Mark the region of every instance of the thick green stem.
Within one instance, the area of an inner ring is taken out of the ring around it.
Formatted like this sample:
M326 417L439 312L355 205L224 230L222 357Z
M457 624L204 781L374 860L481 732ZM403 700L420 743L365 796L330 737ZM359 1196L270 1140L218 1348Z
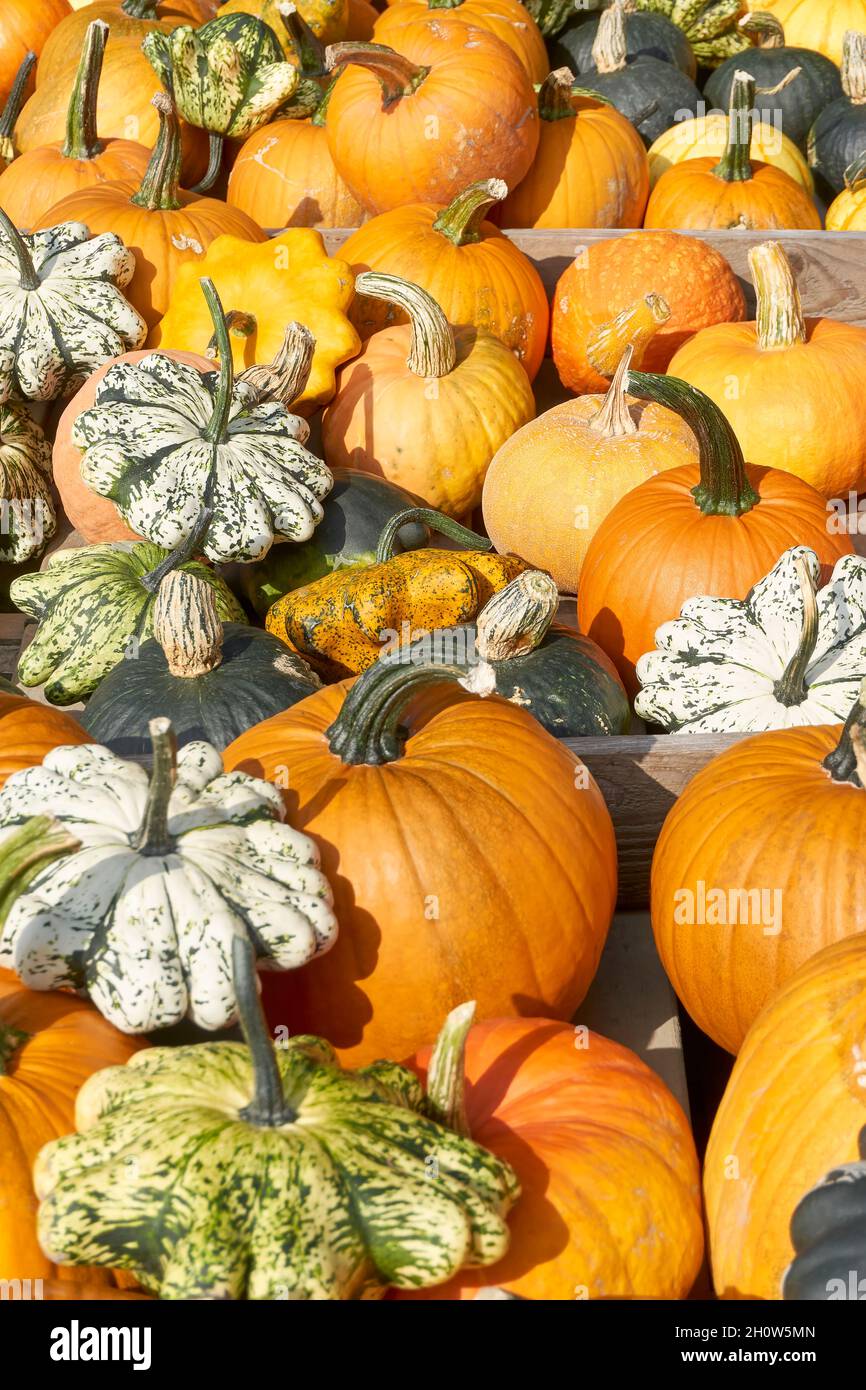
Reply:
M163 717L149 720L148 728L152 746L152 768L144 815L133 847L141 854L147 856L166 856L174 846L168 830L168 809L176 778L176 740L170 719Z
M728 136L726 149L722 158L712 171L715 176L727 182L749 181L753 176L750 154L755 95L755 79L745 71L738 70L735 74L731 95L728 119Z
M777 18L771 14L760 11L752 13L747 13L738 23L738 28L751 39L757 36L759 48L768 50L785 47L785 36L783 26Z
M224 135L211 131L208 133L209 143L209 160L207 169L203 177L190 191L200 194L208 192L215 184L220 174L224 150Z
M157 6L160 0L122 0L120 8L127 17L151 21L157 21Z
M301 74L308 77L319 77L326 73L326 59L325 48L297 8L290 0L286 0L279 7L282 23L287 33L294 53L298 60Z
M376 77L382 90L383 106L388 107L401 99L414 93L429 73L429 68L412 63L408 58L383 45L357 41L344 41L327 46L326 52L326 71L331 72L349 65L362 66Z
M258 992L254 948L247 937L235 936L232 946L233 982L242 1032L251 1056L254 1078L254 1094L250 1103L239 1112L240 1118L254 1126L264 1128L278 1128L296 1122L296 1112L286 1102L273 1043L269 1035Z
M175 210L181 206L178 195L182 157L182 149L179 120L173 98L164 92L158 92L152 99L151 103L157 110L159 117L159 133L139 189L131 198L131 202L148 210Z
M433 230L438 231L457 247L480 241L482 224L491 206L504 200L508 194L508 187L502 179L488 179L475 182L455 197L449 205L437 216L432 225Z
M408 315L411 327L411 338L407 366L413 374L426 380L446 376L455 369L457 357L453 331L443 311L430 294L421 287L397 276L381 272L365 271L355 279L355 293L396 305Z
M866 788L866 750L863 745L866 732L866 681L863 681L858 698L847 719L836 747L823 761L822 766L827 770L834 781L842 783L850 783L859 788Z
M336 719L326 732L325 737L331 750L345 765L380 765L396 761L400 758L407 734L401 723L405 710L417 693L435 683L464 681L471 671L468 666L436 663L430 660L408 661L401 650L394 657L382 656L352 684Z
M31 291L38 289L41 283L38 275L35 270L30 252L21 235L5 212L0 207L0 228L6 234L17 262L19 271L19 283L22 290Z
M543 120L550 121L565 118L575 118L576 114L573 98L575 79L574 75L568 67L562 67L551 72L538 89L538 103L539 115Z
M819 633L819 615L816 596L816 587L810 570L802 557L797 557L795 565L804 605L803 624L797 648L775 688L775 697L782 705L789 707L802 704L809 695L804 678L814 655Z
M475 1017L476 1005L473 1000L455 1008L448 1015L437 1039L428 1067L426 1093L426 1110L431 1119L465 1138L471 1137L466 1111L465 1096L465 1052L467 1038Z
M35 52L28 52L21 63L0 118L0 157L10 164L14 156L14 133L24 101L25 94L30 75L37 61Z
M682 417L692 430L698 440L700 464L700 482L692 491L697 505L704 514L738 516L750 511L761 500L749 482L742 450L729 422L712 400L698 389L674 377L629 371L627 388L631 394L666 406Z
M29 818L0 844L0 928L4 925L13 905L47 863L76 851L80 846L79 841L56 820L47 814Z
M102 149L97 132L97 106L98 90L109 27L105 22L97 19L88 25L67 114L66 136L62 151L64 157L81 160L94 159Z
M435 532L456 541L466 548L478 551L489 551L494 547L488 538L481 536L441 513L429 508L420 507L407 509L395 515L387 522L380 535L377 547L376 563L385 563L393 558L396 538L403 526L415 522L422 523Z
M339 74L336 75L327 86L313 114L310 119L310 123L317 127L324 127L326 124L328 106Z

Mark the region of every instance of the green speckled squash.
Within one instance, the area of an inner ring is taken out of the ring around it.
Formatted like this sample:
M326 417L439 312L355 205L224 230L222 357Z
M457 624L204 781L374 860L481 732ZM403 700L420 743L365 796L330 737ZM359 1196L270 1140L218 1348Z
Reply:
M13 969L26 986L35 990L72 989L85 996L122 1032L138 1034L176 1025L186 1018L208 1031L226 1027L237 1016L231 964L233 939L249 937L272 969L287 970L305 964L332 945L337 932L329 883L318 867L318 851L310 838L285 824L282 797L273 785L242 773L224 773L221 755L207 742L190 743L177 754L170 720L156 717L150 724L154 762L151 774L97 744L55 747L40 764L10 775L0 795L0 845L30 816L54 816L81 846L38 873L0 925L0 965Z
M117 542L54 552L44 571L19 576L11 583L11 597L18 608L39 624L35 637L20 659L17 678L26 688L45 684L45 697L51 704L68 705L87 697L114 666L152 634L155 589L148 587L149 576L168 561L170 552L149 543ZM244 612L221 578L205 565L189 561L182 570L196 575L213 587L218 615L224 622L243 623Z
M749 38L738 29L738 22L747 7L746 0L634 0L639 11L664 14L680 27L687 37L700 64L707 67L714 67L749 46Z
M247 624L223 624L218 614L216 590L198 575L178 570L164 576L153 608L153 639L134 649L105 677L92 696L80 721L93 738L124 757L144 753L149 749L148 718L152 710L171 719L179 747L204 738L221 749L253 725L287 709L322 685L307 664L277 637Z
M443 1283L465 1266L491 1265L505 1254L510 1238L505 1218L519 1195L519 1182L510 1165L444 1123L456 1121L408 1068L382 1060L355 1072L342 1070L332 1046L320 1037L294 1036L274 1047L258 1002L251 950L238 940L234 952L235 983L246 1044L214 1042L178 1048L152 1048L135 1055L135 1065L104 1069L84 1083L75 1108L78 1133L46 1145L37 1158L33 1183L41 1203L37 1227L41 1245L66 1263L124 1268L163 1299L336 1300L381 1298L389 1285L412 1289ZM447 1022L439 1071L462 1081L462 1056L473 1007L462 1006Z
M25 408L8 403L0 405L0 562L18 565L40 554L56 528L56 515L51 486L51 447L42 430Z

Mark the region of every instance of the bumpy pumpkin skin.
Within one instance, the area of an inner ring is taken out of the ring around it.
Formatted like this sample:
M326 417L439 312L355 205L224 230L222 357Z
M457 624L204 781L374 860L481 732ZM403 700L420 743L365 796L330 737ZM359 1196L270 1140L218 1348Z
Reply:
M497 698L467 699L425 718L423 704L401 759L383 766L346 766L323 739L343 704L349 683L326 687L289 711L250 730L224 752L226 766L250 769L290 784L282 791L291 823L309 832L321 847L323 867L334 888L340 931L327 971L314 962L287 983L262 979L270 1025L292 1019L291 1029L317 1027L353 1065L386 1055L405 1056L436 1034L441 1018L470 992L482 1018L518 1014L570 1019L594 975L616 898L616 856L613 829L600 791L572 753L542 730L530 714Z
M866 31L866 0L761 0L760 9L769 13L783 24L787 43L819 51L837 63L841 62L844 36L847 30Z
M563 273L554 291L552 317L552 352L562 384L578 394L607 390L608 380L591 364L587 340L603 325L610 323L619 313L649 293L661 295L671 312L670 319L657 329L636 365L652 372L666 371L678 347L698 330L710 324L741 320L746 310L741 285L723 256L704 241L672 232L637 233L587 246Z
M400 29L415 19L432 17L442 24L456 20L492 33L508 46L521 61L533 83L543 83L550 67L543 37L535 21L520 0L461 0L449 7L431 5L428 0L398 0L383 11L376 21L373 36L374 41L400 49Z
M821 218L809 194L782 170L756 161L752 161L752 178L746 181L730 183L716 177L712 172L719 161L711 157L691 160L671 167L662 177L650 195L645 220L646 228L673 228L685 230L723 230L727 229L774 230L821 230Z
M227 202L250 216L259 226L269 229L305 227L336 228L356 226L363 218L364 212L335 168L329 152L325 127L308 120L285 119L271 122L249 136L238 153L229 176Z
M784 1272L794 1256L789 1224L799 1201L830 1169L858 1159L858 1136L863 1126L862 1048L866 1021L866 936L859 934L827 947L811 957L770 1001L750 1030L740 1052L714 1123L704 1165L704 1192L713 1276L719 1298L780 1300Z
M511 1244L506 1257L490 1270L465 1271L444 1286L414 1293L395 1292L396 1299L473 1299L483 1287L496 1285L527 1299L572 1301L576 1298L686 1298L698 1274L703 1248L699 1167L690 1128L680 1106L654 1072L627 1049L593 1032L577 1051L573 1026L524 1018L480 1022L468 1035L466 1056L467 1116L472 1137L515 1167L523 1193L510 1217ZM427 1047L409 1063L424 1078L430 1055Z
M859 848L866 826L866 792L850 783L836 783L820 764L838 743L840 728L836 724L765 732L727 749L692 780L665 821L654 855L652 877L652 920L658 951L676 991L700 1028L727 1050L736 1054L756 1016L803 962L829 943L866 929L866 874ZM697 893L699 880L709 889L777 889L781 895L781 931L765 931L761 925L693 925L676 921L677 892L685 888ZM815 881L831 865L845 893L816 898Z

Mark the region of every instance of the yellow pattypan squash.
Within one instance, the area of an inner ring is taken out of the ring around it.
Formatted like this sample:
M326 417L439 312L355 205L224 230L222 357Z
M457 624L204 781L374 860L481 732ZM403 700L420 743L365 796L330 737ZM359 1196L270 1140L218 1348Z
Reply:
M261 244L248 243L228 234L218 237L209 247L204 258L182 265L176 278L167 313L149 335L147 346L206 355L214 329L200 283L201 276L211 278L227 311L239 311L256 319L252 333L231 335L235 369L239 373L254 365L273 362L281 347L286 326L294 320L306 326L316 339L313 362L307 386L298 403L312 408L333 398L336 368L359 352L360 340L347 315L353 295L354 277L347 262L327 256L320 233L312 229L296 228Z
M348 24L349 0L295 0L298 12L321 42L326 45L342 40L346 35ZM290 46L279 10L280 0L229 0L217 10L220 16L238 13L252 14L269 25L290 57Z

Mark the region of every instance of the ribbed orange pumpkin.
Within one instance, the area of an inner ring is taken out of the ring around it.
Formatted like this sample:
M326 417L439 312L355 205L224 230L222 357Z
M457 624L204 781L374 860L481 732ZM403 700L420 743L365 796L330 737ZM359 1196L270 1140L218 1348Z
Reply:
M92 0L61 20L52 31L42 50L36 76L37 85L50 84L57 80L72 57L79 52L88 23L98 19L109 24L113 40L127 38L139 43L153 28L168 32L183 24L201 24L214 17L217 8L215 0Z
M578 1039L572 1026L535 1019L503 1019L472 1027L466 1043L465 1123L471 1137L510 1163L520 1178L522 1195L509 1220L512 1241L506 1257L491 1268L465 1271L449 1283L414 1293L393 1293L397 1299L453 1300L474 1298L481 1287L498 1286L528 1299L572 1301L576 1298L685 1298L700 1269L703 1245L698 1163L688 1122L679 1105L655 1073L626 1048L593 1032ZM409 1063L424 1077L429 1076L429 1048Z
M723 256L703 240L666 231L642 232L586 245L562 274L554 292L552 318L552 352L562 384L576 393L605 391L612 369L609 347L621 352L624 346L615 331L617 316L643 302L649 293L662 297L671 315L664 323L651 323L641 316L634 325L639 331L644 324L654 331L636 336L627 323L623 324L634 347L633 367L652 372L665 372L676 350L689 336L708 325L742 320L746 304L738 280Z
M71 715L23 695L0 691L0 788L4 785L9 776L22 769L40 764L44 756L54 748L66 744L74 745L94 742Z
M490 33L455 22L442 26L434 19L413 21L401 29L400 54L384 46L344 42L327 50L330 70L346 69L331 92L325 124L333 162L359 202L369 212L378 213L403 204L429 201L444 205L469 183L488 175L492 168L510 187L526 175L538 146L539 130L535 92L524 67L507 46Z
M389 45L401 52L400 31L408 22L429 16L441 24L456 20L492 33L507 45L521 61L533 83L542 83L548 74L550 66L544 39L538 26L521 0L449 0L443 5L440 0L398 0L382 12L376 23L373 37L376 42Z
M578 617L581 630L601 646L615 663L628 693L637 694L636 660L654 647L657 627L679 616L684 601L699 594L743 599L750 588L772 568L786 548L808 545L819 556L825 582L837 558L853 551L849 536L829 533L825 499L806 482L780 470L747 468L733 432L717 407L699 391L672 377L629 372L629 391L677 410L693 429L700 443L700 463L659 473L626 495L601 523L588 548L580 578Z
M630 359L626 352L606 396L588 395L558 404L513 434L495 454L485 479L482 502L485 528L499 553L515 552L533 566L548 571L562 593L577 594L581 566L593 535L615 504L630 490L662 470L694 463L698 457L697 442L688 425L674 411L628 397L623 389Z
M38 56L43 50L51 33L72 11L67 0L5 0L0 9L0 104L8 97L21 63L30 50Z
M825 948L808 960L772 999L751 1028L739 1054L713 1126L704 1166L704 1192L714 1283L720 1299L780 1300L783 1273L794 1255L789 1228L796 1205L829 1171L858 1158L858 1135L864 1124L863 1046L866 1035L866 935L859 934ZM805 886L810 899L816 898L815 878ZM846 884L841 895L848 901Z
M759 1012L801 964L827 944L866 928L866 867L860 849L866 828L866 791L860 783L849 728L841 736L837 725L764 732L728 748L693 778L669 814L656 847L652 875L652 919L659 953L674 987L697 1024L719 1044L735 1054ZM727 924L727 903L740 893L746 924ZM816 885L830 875L842 891L822 894ZM718 889L726 899L724 914L717 899L705 895ZM707 909L699 914L696 903L703 890ZM854 714L861 725L866 717L858 704ZM689 922L688 916L710 918L709 923Z
M250 217L261 227L273 230L295 227L337 228L355 226L363 220L364 212L337 171L331 158L325 126L325 104L309 120L283 119L265 125L248 137L239 150L228 180L227 202Z
M565 67L549 75L539 93L540 136L537 155L531 169L517 186L509 182L512 191L503 206L500 221L506 227L554 228L572 227L597 228L640 227L649 194L649 170L647 154L640 136L626 118L603 101L574 89L574 77Z
M412 204L383 213L361 226L343 245L340 252L358 274L367 269L399 276L425 289L440 306L451 325L473 326L498 338L514 352L533 381L545 353L549 316L547 296L539 274L528 257L484 217L492 205L503 199L508 191L501 179L487 179L468 186L445 208L435 204ZM391 323L406 322L406 316L386 302L357 295L350 315L363 339Z
M334 894L341 935L327 956L291 976L262 978L269 1021L327 1036L351 1064L407 1055L436 1034L444 1016L469 995L477 1000L480 1018L519 1014L569 1019L584 996L595 971L616 898L616 855L612 824L598 787L574 755L544 731L526 711L498 698L466 698L425 714L424 695L433 684L463 676L466 668L379 660L354 681L325 687L287 711L249 730L225 749L224 766L272 779L281 787L290 823L315 838Z
M143 146L131 141L118 139L101 141L98 136L96 117L97 94L108 26L96 20L87 29L75 86L70 100L65 141L30 150L12 162L0 175L0 205L19 228L30 229L42 215L64 196L107 180L131 178L138 180L144 175L150 152Z
M179 122L172 98L161 92L152 99L160 115L160 133L141 184L133 180L118 180L83 189L60 200L36 222L37 229L65 221L83 221L95 235L108 230L115 233L136 255L136 272L124 293L152 329L167 310L176 274L184 263L203 258L211 242L226 233L254 243L268 240L264 232L246 214L218 200L183 191L178 187L181 154Z

